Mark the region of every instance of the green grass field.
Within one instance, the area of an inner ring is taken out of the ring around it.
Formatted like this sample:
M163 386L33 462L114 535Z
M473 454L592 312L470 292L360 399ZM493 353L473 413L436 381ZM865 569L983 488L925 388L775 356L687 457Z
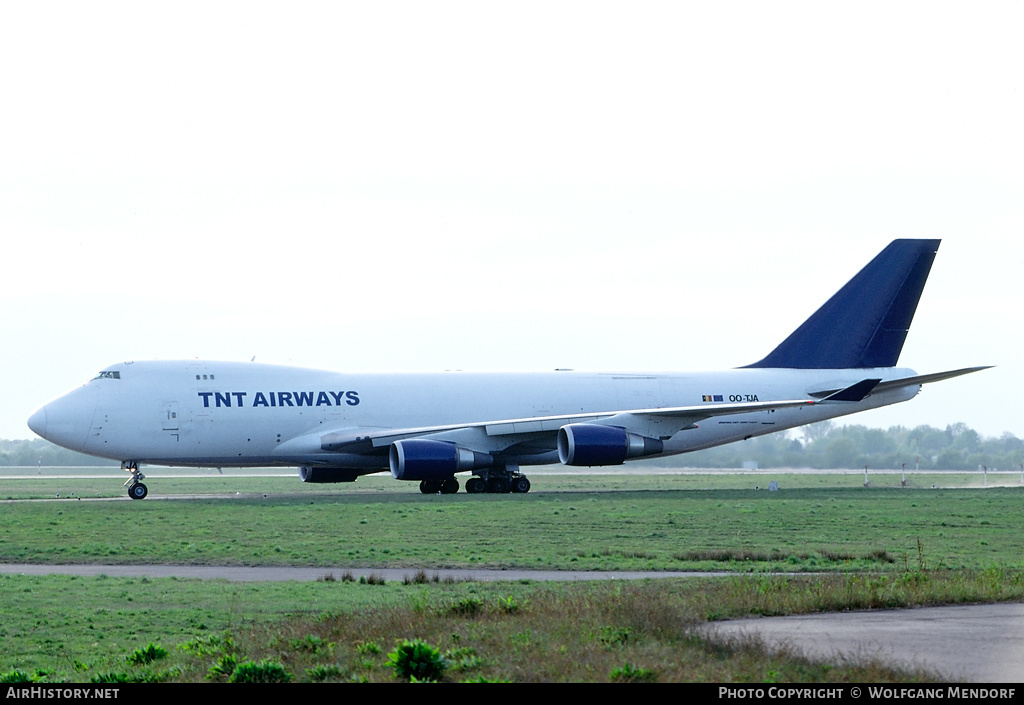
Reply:
M305 485L293 477L243 477L215 474L206 478L150 477L151 497L142 501L89 501L97 494L122 498L118 478L29 479L0 478L0 497L62 497L61 501L12 501L0 512L0 563L159 563L438 568L472 567L581 570L896 571L919 567L961 569L1024 568L1019 506L1024 490L1020 486L962 489L964 476L915 476L909 488L899 487L899 477L864 488L862 476L806 474L760 476L718 473L702 475L596 475L588 483L576 475L535 475L534 491L524 496L421 495L414 485L380 477L364 478L353 485ZM774 478L782 488L775 493L763 489Z
M1019 575L992 570L980 572L923 572L878 576L766 576L559 583L461 583L345 581L266 583L97 577L0 575L5 614L0 631L0 681L30 678L43 682L130 681L225 681L244 663L251 669L275 663L294 681L395 681L387 656L403 641L422 640L444 654L449 664L440 680L536 681L881 682L944 680L941 674L902 672L880 663L811 662L797 654L767 652L756 641L714 642L701 636L698 628L709 620L750 615L1024 599L1024 583ZM164 655L146 661L146 652Z
M793 655L771 655L754 644L714 644L697 635L694 627L710 619L827 610L1024 599L1022 490L1015 475L998 477L1006 487L983 487L981 475L912 475L902 488L899 476L876 476L865 489L862 473L594 475L531 474L535 490L524 496L423 496L415 486L374 477L349 485L304 485L294 477L243 477L227 472L194 479L155 470L147 480L152 495L141 503L122 498L120 470L32 471L0 472L0 537L0 563L137 563L322 566L333 579L318 582L252 583L171 579L0 575L0 676L56 682L90 680L227 680L237 671L257 680L285 672L293 680L394 680L387 656L402 640L424 639L448 658L441 680L880 681L928 678L871 665L813 664ZM733 577L580 584L430 582L431 567L602 570L709 570L733 573ZM347 580L344 567L424 569L419 579L397 584ZM779 492L765 491L770 480L779 482Z

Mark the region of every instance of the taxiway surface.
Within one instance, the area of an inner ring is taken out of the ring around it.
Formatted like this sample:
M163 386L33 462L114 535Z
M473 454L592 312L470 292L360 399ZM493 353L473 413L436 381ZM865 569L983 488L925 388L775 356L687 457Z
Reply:
M815 660L850 661L875 657L891 664L922 668L944 679L984 683L1024 683L1024 604L1008 603L832 613L735 620L710 624L707 632L720 635L758 635L769 645L792 647Z

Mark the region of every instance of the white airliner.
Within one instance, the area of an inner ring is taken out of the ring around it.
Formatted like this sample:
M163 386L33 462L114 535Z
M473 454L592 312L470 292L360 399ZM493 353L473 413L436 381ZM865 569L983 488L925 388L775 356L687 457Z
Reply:
M129 473L128 496L140 500L148 494L138 464L217 467L297 466L304 482L349 482L362 475L389 470L395 479L418 481L423 493L453 493L459 490L458 473L471 473L464 486L469 493L528 492L531 483L520 467L560 462L574 467L616 465L630 459L675 455L908 400L920 392L921 385L984 369L977 367L923 375L896 365L940 241L936 240L895 240L763 360L740 369L693 373L591 373L568 371L529 373L348 374L239 362L168 361L126 362L106 367L92 381L41 408L27 421L33 432L65 448L119 461Z

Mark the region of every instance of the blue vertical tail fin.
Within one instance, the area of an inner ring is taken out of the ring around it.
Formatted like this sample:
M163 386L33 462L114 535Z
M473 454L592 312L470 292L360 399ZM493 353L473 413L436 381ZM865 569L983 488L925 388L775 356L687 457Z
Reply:
M936 239L900 239L892 242L841 289L766 357L747 367L766 368L826 369L892 367L896 365L940 242Z

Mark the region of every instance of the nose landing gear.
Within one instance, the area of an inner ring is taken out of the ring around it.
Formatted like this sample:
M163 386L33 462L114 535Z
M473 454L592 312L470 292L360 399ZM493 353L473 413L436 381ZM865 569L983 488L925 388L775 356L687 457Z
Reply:
M140 500L145 498L148 493L148 488L141 481L145 476L140 472L136 461L123 461L120 468L132 474L129 480L124 483L128 490L128 496L134 500Z

